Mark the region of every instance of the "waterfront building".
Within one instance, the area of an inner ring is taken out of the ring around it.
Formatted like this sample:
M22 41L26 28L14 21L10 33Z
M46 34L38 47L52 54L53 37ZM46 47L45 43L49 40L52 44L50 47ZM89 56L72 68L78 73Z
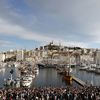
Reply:
M24 58L25 54L24 56L24 50L17 50L16 59L18 61L23 61L25 57Z
M75 56L71 56L70 60L70 64L73 65L77 65L76 58Z
M4 62L4 61L6 58L6 53L1 52L0 55L0 62Z
M16 56L16 52L14 51L8 51L6 52L1 52L0 55L0 62L4 62L6 60L10 58L12 58Z
M43 62L55 64L60 63L68 64L69 62L69 58L70 60L70 62L73 66L73 64L76 65L80 65L82 63L94 63L95 58L96 58L94 54L95 50L96 49L90 49L77 47L73 47L61 46L61 44L55 44L52 42L50 43L49 44L44 46L40 46L40 48L36 48L33 53L33 54L35 58L36 59L40 61L40 60L42 61L43 59Z
M99 65L100 65L100 50L97 50L96 53L96 64Z
M42 53L42 57L44 58L47 57L48 53L48 51L44 49Z
M33 55L39 57L40 56L40 52L38 48L36 48L33 53Z
M14 57L12 56L16 56L16 52L14 51L8 51L4 54L6 55L6 59L9 58Z
M80 55L80 61L81 63L90 64L94 62L94 59L91 55L87 54L82 54L84 55Z
M31 50L26 51L24 53L24 57L27 58L34 56L33 55L33 51Z

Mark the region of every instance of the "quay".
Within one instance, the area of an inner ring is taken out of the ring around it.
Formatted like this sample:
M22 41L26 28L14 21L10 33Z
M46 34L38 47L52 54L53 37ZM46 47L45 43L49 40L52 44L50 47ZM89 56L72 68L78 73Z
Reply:
M88 86L87 85L85 82L74 76L72 76L72 80L73 80L79 84L84 87L84 86Z
M80 85L84 87L84 86L88 86L87 85L85 82L78 78L73 75L71 75L71 71L70 68L65 69L63 68L64 69L58 68L57 71L58 73L64 75L64 79L68 82L67 83L72 81L73 80L79 84ZM65 71L64 72L64 70L65 70Z

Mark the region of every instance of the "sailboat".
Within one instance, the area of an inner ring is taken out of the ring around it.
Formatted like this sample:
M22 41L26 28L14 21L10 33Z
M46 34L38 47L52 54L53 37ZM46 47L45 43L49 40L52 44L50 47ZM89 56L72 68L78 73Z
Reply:
M67 67L66 74L65 73L64 79L68 81L72 81L72 76L71 75L72 69L69 67Z
M66 75L64 77L65 80L68 81L72 81L72 77L71 74L72 70L71 67L71 63L69 54L68 52L69 61L69 65L67 66Z

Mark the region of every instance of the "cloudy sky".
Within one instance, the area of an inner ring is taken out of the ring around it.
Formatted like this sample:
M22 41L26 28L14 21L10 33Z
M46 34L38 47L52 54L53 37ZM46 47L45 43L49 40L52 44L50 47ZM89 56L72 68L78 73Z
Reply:
M22 48L31 49L50 42L51 41L53 41L57 43L61 42L63 46L64 45L77 46L95 48L100 48L100 0L0 0L0 50L20 49Z

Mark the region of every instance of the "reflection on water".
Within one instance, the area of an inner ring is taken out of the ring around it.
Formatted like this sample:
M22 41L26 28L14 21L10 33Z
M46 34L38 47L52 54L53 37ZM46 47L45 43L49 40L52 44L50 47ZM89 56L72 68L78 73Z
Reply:
M33 86L51 86L49 85L53 86L57 86L57 87L69 85L74 86L80 86L75 82L73 81L72 83L66 82L63 80L62 76L57 74L56 70L52 69L48 68L50 69L40 69L39 77L38 75L33 82ZM100 75L96 75L95 73L89 73L85 71L81 71L77 68L73 68L72 74L74 75L83 81L88 83L90 86L90 84L99 86L100 84Z
M96 86L100 86L100 74L98 75L94 73L91 72L81 71L77 69L73 69L73 74L77 77L84 81L85 82L89 83L87 84L92 84ZM75 72L75 70L76 70L76 71Z
M40 68L39 73L33 81L32 86L33 88L33 86L37 87L50 86L56 87L60 87L68 85L74 86L78 86L79 85L75 82L69 83L64 81L63 77L61 75L57 74L57 71L56 70L52 68L47 68L49 69L41 69ZM84 81L88 83L88 84L99 85L100 85L100 75L97 75L93 73L89 73L85 71L81 71L77 69L74 68L72 72L73 74L74 75ZM14 80L18 75L19 77L19 73L18 69L13 67L14 68L6 68L0 69L0 87L3 87L4 79L5 77L6 79L10 77L10 70L13 69L14 71L13 76Z
M14 71L13 76L14 80L18 75L18 70L17 70L13 67L11 68L4 68L0 69L0 87L3 87L4 85L4 79L6 79L10 78L10 72L12 68Z
M57 87L66 86L65 82L63 81L62 76L58 75L56 70L51 68L47 69L40 69L39 74L34 80L33 82L33 86L37 87L48 86L52 86L55 87L53 86Z

